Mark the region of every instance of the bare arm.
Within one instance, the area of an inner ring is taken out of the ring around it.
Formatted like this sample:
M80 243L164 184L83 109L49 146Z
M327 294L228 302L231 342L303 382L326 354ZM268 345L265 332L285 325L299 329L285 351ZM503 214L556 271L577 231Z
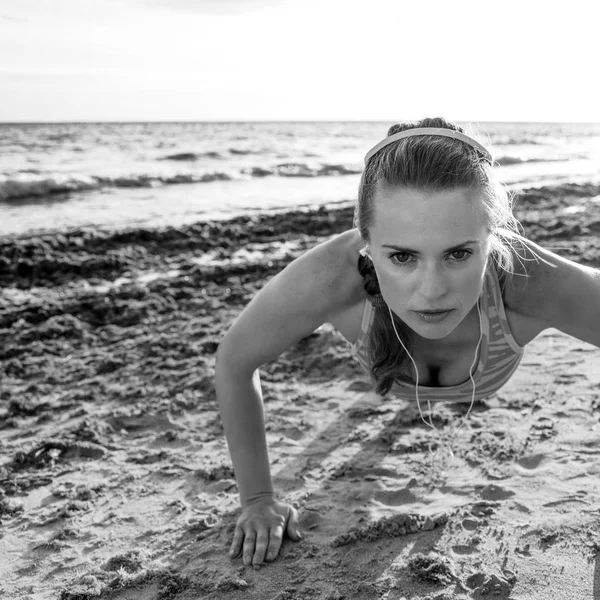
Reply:
M235 363L230 363L221 355L217 362L216 373L216 385L218 402L230 454L232 458L242 506L246 506L262 498L274 498L274 494L269 465L266 440L264 432L264 416L259 374L258 369L249 377L237 371Z
M230 556L237 556L243 547L244 563L257 566L265 559L272 560L277 556L285 530L294 539L300 539L295 509L275 500L269 465L261 390L258 369L263 364L278 357L284 350L312 332L323 323L335 319L361 300L360 277L353 262L357 254L355 233L347 232L318 246L294 261L259 292L234 323L222 341L218 351L215 377L218 403L233 464L243 509L236 525Z
M545 249L532 242L528 242L529 247L518 253L525 259L524 264L515 264L517 274L513 277L505 293L505 299L507 307L537 323L536 330L541 331L548 328L555 328L576 338L594 345L600 348L600 271L571 261ZM542 260L536 260L534 251Z
M360 299L360 277L349 260L355 238L347 232L314 248L291 263L259 292L236 320L221 342L217 355L216 370L216 382L217 398L243 505L257 497L272 492L264 430L264 421L258 369L262 364L275 359L285 350Z

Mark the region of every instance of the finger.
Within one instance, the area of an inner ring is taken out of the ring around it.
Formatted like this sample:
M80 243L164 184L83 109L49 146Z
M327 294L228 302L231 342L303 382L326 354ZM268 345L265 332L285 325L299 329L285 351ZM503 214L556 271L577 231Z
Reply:
M244 538L244 533L240 526L236 526L229 554L230 554L230 557L237 557L240 553L242 546L242 542Z
M269 536L268 532L265 527L258 531L255 548L254 556L252 561L254 566L258 566L264 562L267 549L269 541Z
M243 561L246 566L248 566L251 564L255 549L256 532L254 530L245 532L245 537L243 545Z
M286 532L288 536L292 539L296 541L300 540L302 537L300 531L298 516L297 510L293 507L291 507L287 522L286 528Z
M282 543L284 526L283 524L270 529L269 539L269 543L268 550L266 558L267 561L271 561L275 559L279 552Z

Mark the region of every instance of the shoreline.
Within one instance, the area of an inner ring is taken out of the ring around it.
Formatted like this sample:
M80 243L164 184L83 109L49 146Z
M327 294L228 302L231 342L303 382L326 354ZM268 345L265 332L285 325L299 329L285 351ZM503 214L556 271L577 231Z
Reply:
M55 233L36 233L8 236L0 242L0 281L4 286L9 285L25 288L35 285L58 285L82 279L113 280L138 272L161 268L191 270L198 266L189 260L191 254L215 253L215 259L226 258L228 253L248 244L270 244L283 243L303 235L316 238L335 234L352 227L353 206L349 203L340 205L336 203L317 207L311 206L298 209L273 210L221 220L202 221L179 227L145 228L128 228L109 231L97 231L87 228ZM516 196L515 214L522 224L527 235L543 244L543 240L581 239L588 232L597 230L600 217L600 184L587 183L525 189ZM591 259L588 252L581 260L589 264Z
M133 225L126 221L119 225L105 223L97 226L87 223L79 226L75 225L47 228L32 228L25 231L0 233L0 239L13 240L91 232L103 235L136 230L152 231L166 229L182 229L205 223L217 223L266 215L300 211L310 212L324 208L354 206L355 199L343 198L331 199L320 202L312 201L287 205L267 205L260 209L253 207L233 209L227 212L208 211L203 214L198 214L192 219L179 215L180 220L172 223L158 221L154 224L140 225ZM576 176L553 178L547 177L537 182L528 179L505 184L507 191L517 197L522 196L526 197L541 191L546 193L558 195L564 191L568 196L576 189L583 190L584 195L589 195L589 190L597 190L596 195L600 192L600 177ZM10 202L0 202L0 206L10 206ZM66 201L69 194L60 194Z

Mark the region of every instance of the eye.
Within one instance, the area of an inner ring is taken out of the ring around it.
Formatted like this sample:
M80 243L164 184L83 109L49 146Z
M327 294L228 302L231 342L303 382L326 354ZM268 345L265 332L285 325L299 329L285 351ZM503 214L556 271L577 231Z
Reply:
M390 258L394 263L399 264L405 264L409 263L411 258L413 256L405 252L398 252L391 255L390 254Z
M472 253L470 250L464 249L460 249L462 250L457 250L450 253L450 256L456 261L460 262L468 259Z

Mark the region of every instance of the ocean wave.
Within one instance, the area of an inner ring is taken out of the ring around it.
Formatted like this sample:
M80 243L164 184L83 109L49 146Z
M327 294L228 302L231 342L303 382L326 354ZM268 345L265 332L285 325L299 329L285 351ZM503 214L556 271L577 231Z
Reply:
M244 169L237 174L231 174L217 171L204 173L180 173L169 175L136 174L116 177L92 176L74 173L66 174L46 174L23 171L17 174L0 175L0 202L30 198L41 198L70 193L83 192L108 188L148 188L168 185L207 183L217 181L228 181L241 177L259 178L268 176L289 177L324 177L357 174L362 171L354 167L338 164L324 164L314 167L303 163L287 163L268 168L258 166Z
M277 165L274 169L274 174L285 177L313 177L332 176L358 174L363 170L344 165L336 164L323 164L318 167L311 167L304 163L285 163Z
M323 164L317 167L308 165L304 163L286 163L279 164L271 168L257 167L248 168L241 170L243 174L253 177L280 176L281 177L323 177L345 175L357 174L361 173L361 169L337 164Z
M350 167L343 165L327 164L323 164L318 172L318 176L328 176L343 175L358 174L362 173L362 168Z
M493 139L494 145L544 145L546 142L537 138L531 137L506 137L502 135L496 135Z
M34 196L37 197L79 191L85 191L100 188L97 178L80 175L76 175L30 176L22 174L11 177L0 177L0 201L4 201Z
M533 163L552 162L561 162L565 159L555 158L530 158L526 159L521 157L515 156L503 156L493 161L497 164L503 166L507 166L519 164Z
M173 154L161 157L157 160L182 161L195 161L204 158L221 159L225 157L218 152L214 151L210 151L202 153L190 152L186 152Z
M241 174L249 175L252 177L262 177L271 176L275 174L273 170L261 167L251 167L253 168L243 169Z
M229 148L229 153L233 155L243 155L256 154L260 152L258 152L251 150L245 149Z
M230 175L220 172L213 172L200 175L194 174L179 174L167 176L134 175L127 177L118 177L114 178L96 177L101 187L132 188L151 187L155 187L164 185L202 183L216 181L225 181L233 179Z
M213 172L199 175L193 174L179 174L168 176L137 175L117 177L104 177L88 176L79 174L36 176L29 177L22 174L15 176L0 176L0 202L35 197L41 198L61 194L90 191L105 188L134 188L155 187L164 185L200 183L231 180L232 178L228 173Z
M261 151L251 150L232 147L230 148L224 153L216 151L198 152L184 152L166 155L158 158L158 160L165 161L175 161L188 162L195 161L207 158L212 159L227 159L226 153L235 156L240 156L254 154L261 154Z

